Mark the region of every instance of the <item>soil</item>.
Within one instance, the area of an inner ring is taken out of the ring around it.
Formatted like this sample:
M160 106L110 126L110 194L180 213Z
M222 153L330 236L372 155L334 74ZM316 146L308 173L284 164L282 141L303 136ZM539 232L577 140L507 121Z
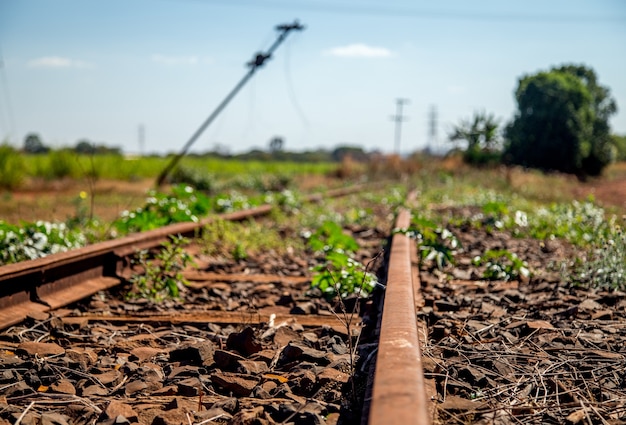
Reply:
M456 266L441 271L431 264L423 263L420 272L423 300L418 316L428 329L423 352L425 372L431 387L435 423L520 424L609 424L626 423L626 292L573 287L560 275L559 264L577 255L574 248L558 240L544 241L517 239L507 234L462 226L451 229L464 248L456 257ZM471 259L488 249L505 249L525 260L533 273L531 277L510 281L481 279L485 268L474 266Z

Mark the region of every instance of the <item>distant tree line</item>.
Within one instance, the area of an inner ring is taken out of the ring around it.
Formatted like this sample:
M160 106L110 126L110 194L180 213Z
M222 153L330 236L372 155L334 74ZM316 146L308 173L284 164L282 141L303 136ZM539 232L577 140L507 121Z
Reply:
M593 69L580 65L565 65L520 78L515 94L517 110L513 120L500 132L498 128L499 123L493 116L482 112L476 113L472 119L461 121L448 136L451 141L463 140L468 143L463 153L466 162L479 165L501 163L516 165L550 171L557 171L574 174L581 178L600 175L608 164L616 160L626 160L626 137L611 135L609 119L617 110L617 105L608 88L600 85Z
M64 148L64 149L73 151L79 154L112 154L121 155L121 149L118 147L110 147L104 144L97 144L85 139L80 139L73 148ZM30 133L25 136L22 152L30 154L45 154L51 151L50 147L44 144L39 135L35 133Z
M201 153L188 153L189 157L214 157L228 159L268 161L313 162L341 162L347 157L355 161L363 162L379 156L380 151L366 152L362 147L343 145L330 149L319 149L300 152L292 152L284 149L285 143L284 139L278 135L269 140L268 150L255 149L239 154L231 154L218 147L214 150ZM78 154L90 154L94 155L107 154L122 155L122 150L117 147L110 147L104 144L97 144L81 138L73 147L62 148L61 150L72 151ZM50 147L44 144L39 135L35 133L30 133L25 137L22 152L30 154L45 154L53 151Z

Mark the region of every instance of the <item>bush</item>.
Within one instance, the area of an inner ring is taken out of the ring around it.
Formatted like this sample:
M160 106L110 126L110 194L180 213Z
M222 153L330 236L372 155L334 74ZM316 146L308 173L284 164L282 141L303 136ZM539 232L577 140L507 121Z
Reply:
M554 170L574 174L580 177L601 174L603 168L613 160L614 148L610 136L608 120L617 108L615 101L610 97L608 89L598 84L595 72L591 69L581 66L568 65L521 78L515 95L518 106L518 111L513 121L507 128L504 158L509 163L545 170Z
M22 156L13 148L6 144L0 145L0 187L10 190L20 187L25 177L25 165Z
M49 168L47 173L47 177L55 178L76 177L79 175L77 164L78 165L75 154L72 151L65 149L52 151L49 156Z

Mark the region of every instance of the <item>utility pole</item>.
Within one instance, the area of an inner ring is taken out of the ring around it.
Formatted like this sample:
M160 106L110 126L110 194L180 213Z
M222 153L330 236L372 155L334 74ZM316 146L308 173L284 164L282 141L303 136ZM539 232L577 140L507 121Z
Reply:
M401 132L401 128L402 122L406 120L406 117L402 115L403 105L409 103L409 99L398 98L396 101L396 115L391 116L391 118L395 123L395 129L394 133L395 137L395 153L398 154L400 153Z
M267 60L271 58L272 54L284 40L290 31L297 30L303 30L305 27L296 20L291 24L285 24L279 25L275 28L279 33L278 37L270 47L266 53L259 52L246 64L250 69L213 112L202 124L186 143L180 153L173 157L172 159L158 177L156 183L157 188L162 186L168 175L181 159L187 152L191 146L200 136L204 131L235 96L239 91L255 73Z
M144 124L139 124L138 129L138 137L139 155L142 156L144 155L145 137L145 128Z

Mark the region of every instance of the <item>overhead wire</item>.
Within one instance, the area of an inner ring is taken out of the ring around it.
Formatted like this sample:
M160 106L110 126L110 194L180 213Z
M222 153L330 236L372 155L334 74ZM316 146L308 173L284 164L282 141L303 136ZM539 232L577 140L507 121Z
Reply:
M6 137L10 140L14 136L15 132L15 123L12 104L9 87L7 74L6 70L6 66L3 54L2 47L0 44L0 79L2 83L2 87L4 95L0 97L4 99L6 113L8 136L1 136ZM6 114L0 114L1 117Z
M395 17L425 19L452 20L481 21L493 21L497 22L508 21L558 23L603 23L610 22L621 23L626 21L626 14L604 15L565 15L522 13L511 13L459 11L442 10L395 6L387 4L383 6L362 3L350 4L335 2L316 2L271 0L186 0L196 2L211 3L236 7L273 8L272 9L305 11L321 13L350 15Z
M287 87L289 98L297 114L304 125L307 129L310 125L309 122L301 107L299 103L294 89L294 85L291 76L291 70L290 66L291 62L291 45L297 40L298 34L290 40L286 42L285 47L285 57L284 62L285 66L284 68L286 85Z

